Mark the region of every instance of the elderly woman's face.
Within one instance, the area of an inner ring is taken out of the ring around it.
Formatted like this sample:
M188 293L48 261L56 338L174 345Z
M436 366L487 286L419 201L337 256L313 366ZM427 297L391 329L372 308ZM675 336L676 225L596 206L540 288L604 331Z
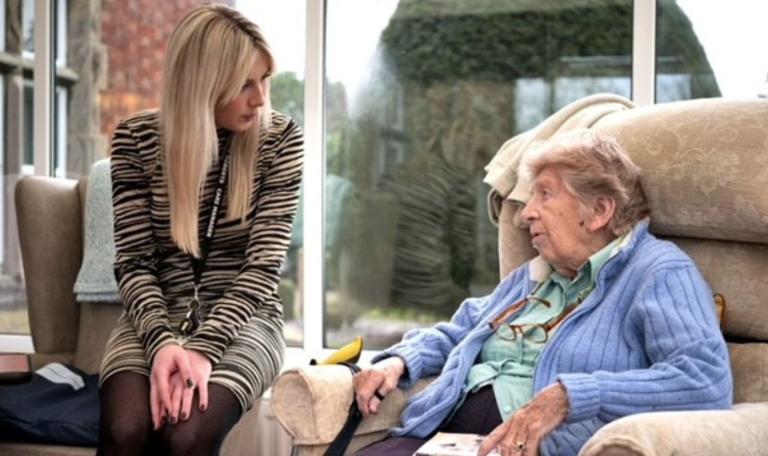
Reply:
M533 246L546 261L559 273L568 277L574 277L580 266L590 257L593 252L591 247L594 243L593 235L586 228L585 213L577 197L567 190L555 168L544 168L534 179L531 199L520 214L528 222Z

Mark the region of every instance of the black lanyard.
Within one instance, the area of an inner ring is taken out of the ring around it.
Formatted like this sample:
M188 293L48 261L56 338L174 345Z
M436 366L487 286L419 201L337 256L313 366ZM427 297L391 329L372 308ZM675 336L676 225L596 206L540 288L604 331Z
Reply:
M187 336L191 335L197 328L201 321L199 311L201 305L198 294L202 274L204 270L219 214L224 191L226 187L228 174L229 158L228 150L225 149L222 163L211 209L208 225L200 245L200 259L190 255L190 260L192 265L194 280L194 294L188 305L188 310L179 328L182 335Z

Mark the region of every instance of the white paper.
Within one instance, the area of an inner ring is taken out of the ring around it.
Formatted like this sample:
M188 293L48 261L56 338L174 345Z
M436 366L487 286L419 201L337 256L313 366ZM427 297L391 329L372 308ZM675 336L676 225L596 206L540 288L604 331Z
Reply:
M418 449L413 456L475 456L481 444L486 436L475 434L447 433L438 433ZM498 451L494 450L489 453L489 456L499 456Z

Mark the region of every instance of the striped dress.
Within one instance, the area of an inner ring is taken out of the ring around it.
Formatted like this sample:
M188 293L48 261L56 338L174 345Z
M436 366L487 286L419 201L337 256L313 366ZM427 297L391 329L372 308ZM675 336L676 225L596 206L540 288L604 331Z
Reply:
M101 383L117 372L133 372L149 375L151 360L163 345L176 342L207 355L214 363L210 382L226 387L235 395L244 411L267 389L279 372L284 352L282 305L276 291L279 280L279 271L289 244L292 224L296 211L302 171L303 141L301 130L293 119L273 112L269 131L263 139L255 165L251 207L245 220L226 218L228 199L225 192L200 287L203 323L187 341L180 336L179 327L193 292L193 274L189 255L179 250L171 239L168 195L160 150L158 116L156 111L145 111L121 122L115 131L111 154L116 253L115 272L125 309L109 339L101 366ZM200 200L199 232L201 240L207 223L221 165L219 161L210 168ZM231 133L220 129L219 150L229 146Z

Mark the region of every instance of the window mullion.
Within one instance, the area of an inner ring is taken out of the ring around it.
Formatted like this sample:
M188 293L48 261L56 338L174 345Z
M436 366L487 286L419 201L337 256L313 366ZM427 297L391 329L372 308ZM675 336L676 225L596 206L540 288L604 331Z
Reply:
M53 14L51 1L46 0L35 0L35 17L34 38L35 42L34 63L34 94L33 98L34 114L33 120L34 142L34 174L47 176L51 175L51 165L52 139L53 71L53 42L52 38L53 22Z
M632 85L632 98L634 103L639 106L652 105L655 101L655 54L656 32L656 0L634 0L633 7L634 11L633 16Z
M303 193L303 252L301 260L301 291L304 323L303 328L305 351L310 354L319 352L323 347L323 328L324 288L323 284L324 264L324 190L323 186L324 160L324 73L325 1L306 0L307 23L306 36L305 109L305 147Z

